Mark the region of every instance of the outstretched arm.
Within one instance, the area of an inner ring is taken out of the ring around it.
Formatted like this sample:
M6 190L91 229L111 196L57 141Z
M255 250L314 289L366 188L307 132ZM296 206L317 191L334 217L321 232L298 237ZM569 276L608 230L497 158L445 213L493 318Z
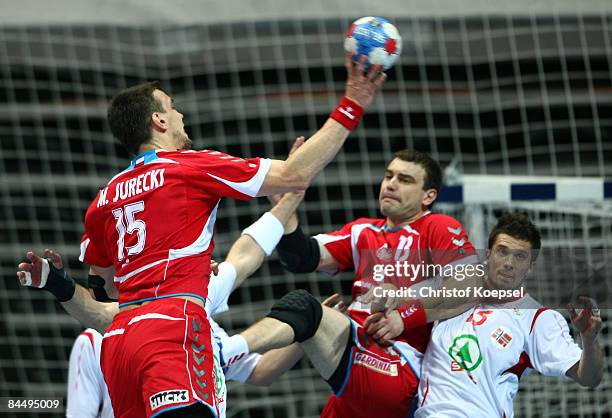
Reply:
M27 253L28 262L19 264L17 274L22 285L40 288L47 290L55 296L69 314L85 326L93 328L103 333L111 322L114 316L119 310L117 302L105 303L95 301L84 287L75 283L63 268L63 262L60 255L51 250L47 249L43 253L44 259L32 252Z
M345 92L345 97L320 130L315 133L299 150L284 161L278 160L273 160L270 169L257 196L265 196L299 190L305 190L313 179L334 157L342 146L354 126L358 121L364 108L370 104L375 94L386 78L380 65L372 66L366 73L365 68L365 56L359 64L354 64L351 57L347 57L345 64L348 75Z
M68 301L61 303L66 312L86 327L94 328L99 332L103 334L111 323L114 317L119 311L118 302L113 302L105 303L94 300L86 289L77 284L75 293L72 298Z
M598 336L602 326L602 321L599 309L591 299L584 297L580 297L580 301L586 306L578 313L574 307L569 307L571 320L575 327L579 330L582 342L582 352L580 360L567 371L566 375L581 385L593 388L598 386L602 379L603 371L603 351L598 341Z

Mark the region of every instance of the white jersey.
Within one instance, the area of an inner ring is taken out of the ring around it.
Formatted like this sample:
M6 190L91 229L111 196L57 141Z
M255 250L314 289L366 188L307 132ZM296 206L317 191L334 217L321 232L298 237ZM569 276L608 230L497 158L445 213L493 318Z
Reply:
M222 377L218 395L220 418L226 418L226 407L227 391L225 380L237 380L245 384L262 355L255 353L247 354L248 346L243 337L236 335L231 337L211 318L228 310L228 299L232 291L236 278L236 272L233 265L228 262L219 263L219 275L211 275L205 307L211 328L212 335L215 342L214 349L215 366L218 370L217 374Z
M226 379L246 383L256 365L261 357L258 353L248 353L248 346L243 337L236 335L230 337L227 333L212 317L228 310L228 299L234 285L236 277L236 273L232 263L224 262L219 265L219 272L218 276L211 276L206 304L207 311L214 340L219 350L220 360Z
M102 339L102 335L93 329L87 329L78 336L74 343L70 355L69 364L66 418L113 418L113 412L107 388L105 384L100 366L100 354Z
M102 337L96 330L88 329L79 336L75 342L70 358L69 384L67 418L114 418L109 395L105 384L100 366L100 354ZM211 317L219 314L228 310L228 299L236 279L236 271L231 263L224 262L219 265L219 275L211 275L205 307L208 316L215 345L214 347L215 367L218 367L220 376L243 383L247 381L262 356L257 353L246 354L249 349L244 339L238 336L230 337ZM219 399L220 418L225 418L226 398L226 391L225 379L221 379Z
M580 360L581 350L571 337L567 323L560 313L544 308L528 295L519 300L501 305L479 305L459 316L435 324L422 366L422 374L419 386L419 408L416 412L416 418L430 417L509 418L513 416L513 400L519 388L519 381L534 369L546 376L563 377L570 368Z

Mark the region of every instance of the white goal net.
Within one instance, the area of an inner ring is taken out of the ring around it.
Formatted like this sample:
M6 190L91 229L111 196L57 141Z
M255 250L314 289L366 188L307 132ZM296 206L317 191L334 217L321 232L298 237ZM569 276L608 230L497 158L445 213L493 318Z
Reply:
M472 175L546 176L556 182L561 176L608 178L612 177L612 8L606 1L510 2L392 1L369 12L368 2L316 2L301 9L298 1L232 2L180 2L185 7L163 16L137 0L99 5L99 12L87 13L88 2L65 1L62 14L47 6L23 12L15 5L0 22L0 274L0 396L64 396L69 349L80 328L48 294L20 288L15 275L16 265L28 249L54 248L63 254L75 276L86 272L76 260L85 208L100 186L127 164L128 157L113 140L105 121L107 100L119 89L147 80L159 80L185 115L186 128L198 148L208 147L243 156L284 157L293 138L314 133L342 94L344 78L342 36L350 22L361 15L378 14L391 18L404 38L404 50L383 91L335 161L316 179L300 212L306 232L326 232L360 216L377 216L377 190L385 163L397 149L414 148L429 152L453 172ZM576 199L539 201L510 199L501 203L440 203L437 209L455 215L467 226L479 246L497 217L504 211L525 210L544 231L544 245L563 252L580 249L566 266L541 264L555 273L579 263L610 282L610 268L604 256L612 244L612 187L603 185L601 196L584 199L577 189ZM329 389L305 362L267 389L230 385L229 417L315 417L324 403ZM604 382L596 391L583 390L568 382L531 376L516 399L518 417L606 417L612 409L610 370L611 336L606 326L602 334L607 358ZM231 297L232 309L220 322L237 331L265 314L274 300L293 288L304 288L321 297L336 292L349 296L350 276L287 275L275 257ZM216 258L221 258L238 233L269 206L263 199L248 203L225 201L218 212Z

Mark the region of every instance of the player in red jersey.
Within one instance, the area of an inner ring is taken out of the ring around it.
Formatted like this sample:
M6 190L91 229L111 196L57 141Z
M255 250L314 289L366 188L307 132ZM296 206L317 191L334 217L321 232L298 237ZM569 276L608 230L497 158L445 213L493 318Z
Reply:
M353 285L353 301L348 309L348 317L324 307L305 291L291 292L275 304L267 317L243 332L252 351L281 347L295 341L301 342L305 351L320 374L330 385L333 391L322 413L322 417L363 417L382 416L389 418L408 416L417 389L421 361L429 339L430 327L424 326L407 331L388 346L378 345L369 337L363 325L366 318L373 311L370 301L373 288L406 288L427 277L426 266L471 266L479 260L460 222L449 216L432 213L428 209L435 200L441 186L442 174L439 165L425 153L409 150L397 152L386 168L379 195L380 208L385 219L359 219L346 225L338 231L306 238L295 222L287 230L277 249L286 268L293 272L307 272L317 270L334 273L352 268L356 273ZM448 316L450 312L458 313L466 309L459 307L455 310L427 310L427 318L418 320L423 323ZM413 271L409 266L422 266ZM413 310L408 310L407 316L413 315Z
M85 232L81 245L81 260L106 281L111 294L115 283L121 310L115 317L104 338L101 363L117 417L218 416L210 327L203 309L210 272L210 257L213 247L212 235L219 201L223 196L241 199L305 189L313 178L335 155L386 77L378 65L365 72L363 59L357 66L347 57L346 64L348 75L345 96L322 128L285 161L255 158L244 159L213 151L190 151L191 142L184 129L183 116L175 107L171 98L153 82L126 89L114 97L109 107L108 118L111 131L128 151L136 155L128 167L109 181L90 205L85 216Z

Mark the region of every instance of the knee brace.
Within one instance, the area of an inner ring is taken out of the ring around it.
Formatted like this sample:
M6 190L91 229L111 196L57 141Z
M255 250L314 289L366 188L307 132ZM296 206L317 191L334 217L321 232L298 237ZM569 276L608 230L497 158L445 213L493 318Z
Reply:
M302 342L310 338L316 333L322 318L323 311L320 302L312 296L309 292L299 289L288 293L275 303L272 307L270 312L267 316L278 320L287 324L292 327L295 335L295 341Z

